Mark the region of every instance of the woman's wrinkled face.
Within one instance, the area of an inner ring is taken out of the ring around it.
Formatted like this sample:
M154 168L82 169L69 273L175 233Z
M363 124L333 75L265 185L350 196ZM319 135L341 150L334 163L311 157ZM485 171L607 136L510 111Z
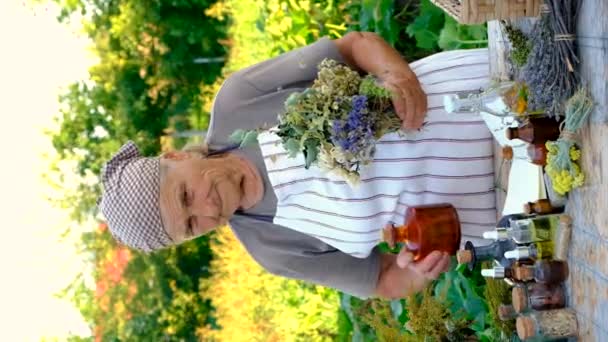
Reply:
M204 158L195 153L183 152L170 152L161 157L160 209L163 222L168 233L176 243L191 239L209 232L218 226L225 225L238 208L248 209L261 200L263 193L263 186L259 174L253 165L241 157L229 154L213 157Z

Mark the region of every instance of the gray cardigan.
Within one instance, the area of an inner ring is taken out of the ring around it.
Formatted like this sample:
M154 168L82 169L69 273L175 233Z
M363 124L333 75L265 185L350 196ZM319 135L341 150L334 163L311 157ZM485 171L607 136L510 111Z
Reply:
M254 129L266 124L275 125L277 120L277 114L283 110L285 100L293 91L300 91L309 86L316 76L317 66L325 57L343 61L335 44L327 38L322 38L314 44L289 52L232 74L223 84L214 101L209 129L206 141L212 149L224 148L234 143L229 140L230 134L237 129ZM235 215L229 224L237 237L254 259L271 273L291 278L299 279L334 288L359 297L368 297L373 295L379 274L380 262L377 249L367 259L359 259L343 253L317 239L278 225L243 215ZM265 192L261 202L244 214L274 216L277 201L267 176L265 167L259 146L242 149L237 151L257 166L264 178Z

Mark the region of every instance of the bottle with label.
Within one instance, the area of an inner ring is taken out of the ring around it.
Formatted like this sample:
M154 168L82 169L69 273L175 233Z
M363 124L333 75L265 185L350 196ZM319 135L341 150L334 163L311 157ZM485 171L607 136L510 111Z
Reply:
M461 230L460 223L456 209L450 204L444 203L439 204L411 206L406 209L404 224L400 226L390 225L383 230L383 239L391 247L398 243L403 243L408 250L414 254L414 260L420 260L435 250L446 252L453 256L459 248L461 239Z
M525 341L528 340L553 341L558 339L574 337L578 337L578 323L576 313L573 309L565 308L552 310L531 312L516 319L516 327L519 338Z
M514 249L510 251L506 251L504 255L506 258L518 260L527 259L537 260L542 259L551 259L553 256L553 250L554 245L553 241L541 241L533 243L526 246L519 246Z
M560 220L559 225L557 236L555 240L554 255L554 259L559 260L565 260L567 259L570 242L571 238L572 230L572 218L568 215L565 214L560 216Z
M554 238L559 222L559 215L542 215L515 220L511 220L509 228L498 228L493 231L484 232L482 236L486 239L500 240L512 239L519 244L542 241L550 241Z
M563 284L555 284L551 285L539 283L529 283L531 284L515 286L512 290L512 303L515 312L520 313L532 310L546 310L563 308L566 304L566 297Z
M511 127L507 128L506 135L507 139L511 140L514 139L519 139L532 144L543 145L548 141L554 141L558 139L560 134L559 126L559 122L552 118L548 117L533 117L535 118L530 118L525 122L516 127Z
M502 149L502 155L503 159L507 160L511 160L515 159L524 160L533 164L541 166L545 166L548 152L544 144L528 144L528 145L525 151L522 149L514 149L510 146L504 146Z
M482 246L474 246L469 240L465 244L465 249L457 252L456 256L459 264L466 264L471 272L476 266L480 261L496 260L504 267L512 266L513 261L503 256L505 252L516 248L517 244L512 240L497 240L488 245Z
M530 215L545 215L549 214L562 213L565 207L553 207L549 199L540 199L536 201L524 204L523 210L525 214Z

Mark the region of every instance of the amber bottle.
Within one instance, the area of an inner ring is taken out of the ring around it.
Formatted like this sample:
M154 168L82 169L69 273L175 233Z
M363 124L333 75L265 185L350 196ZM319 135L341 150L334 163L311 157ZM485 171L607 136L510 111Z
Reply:
M523 212L529 215L535 214L538 215L542 215L558 213L562 213L564 209L563 207L553 207L549 199L541 199L534 202L529 202L523 205Z
M458 215L454 207L451 204L444 203L440 204L422 205L407 207L405 215L405 221L403 225L388 227L383 230L383 238L391 247L398 243L403 243L407 249L414 254L414 260L418 260L423 258L435 250L446 252L453 256L459 248L461 239L461 229Z
M563 284L555 284L551 285L539 283L529 283L531 284L515 286L512 290L512 303L514 310L518 313L525 312L531 310L546 310L563 308L566 304L566 297Z
M527 142L531 144L544 144L548 141L554 141L558 139L560 134L559 126L559 122L552 118L546 117L539 117L535 118L531 118L517 127L511 127L507 128L506 135L507 139L511 140L516 138Z

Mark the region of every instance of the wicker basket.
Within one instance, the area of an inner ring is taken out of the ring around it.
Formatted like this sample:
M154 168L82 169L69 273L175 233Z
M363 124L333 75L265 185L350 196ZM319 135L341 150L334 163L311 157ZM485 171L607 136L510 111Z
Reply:
M543 0L447 0L431 0L431 2L441 8L460 23L465 24L478 24L497 19L511 19L519 17L529 17L538 16L540 12L540 8L542 4Z

